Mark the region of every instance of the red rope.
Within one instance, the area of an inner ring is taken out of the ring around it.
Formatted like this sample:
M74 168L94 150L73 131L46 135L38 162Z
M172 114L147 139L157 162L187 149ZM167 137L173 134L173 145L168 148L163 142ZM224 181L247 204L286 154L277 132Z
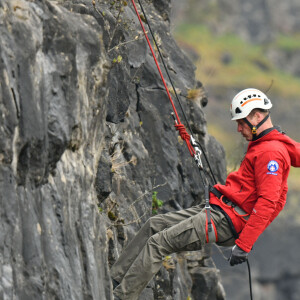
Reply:
M177 124L175 124L176 130L178 130L181 137L186 143L190 153L192 157L193 157L195 153L194 149L190 143L190 136L187 132L185 128L184 124L181 123L180 119L173 101L166 83L157 60L153 49L145 29L135 3L134 0L131 0L132 3L135 11L138 18L144 34L151 52L156 65L161 78L170 101L177 120Z
M188 148L192 156L194 156L195 152L195 151L191 144L190 143L190 136L187 132L185 127L184 124L180 123L181 124L175 124L176 131L177 130L178 130L181 137L184 141L186 141Z

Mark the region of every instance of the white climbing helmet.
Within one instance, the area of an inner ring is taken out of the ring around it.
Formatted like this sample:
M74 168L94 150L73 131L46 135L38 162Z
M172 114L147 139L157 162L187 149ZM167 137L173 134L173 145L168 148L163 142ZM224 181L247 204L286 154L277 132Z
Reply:
M232 118L231 120L236 120L245 118L249 115L252 110L256 108L265 109L269 109L273 106L270 100L264 93L257 89L251 88L247 88L249 89L245 89L240 92L234 97L232 101L230 110Z

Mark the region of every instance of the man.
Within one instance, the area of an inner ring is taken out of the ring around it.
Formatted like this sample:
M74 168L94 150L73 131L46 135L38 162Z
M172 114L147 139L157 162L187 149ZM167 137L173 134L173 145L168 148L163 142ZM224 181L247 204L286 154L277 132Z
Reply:
M210 213L216 237L216 243L223 246L233 246L229 263L233 265L244 262L258 237L274 219L282 209L286 201L287 187L287 179L291 165L296 167L300 167L300 145L273 127L269 112L272 104L266 95L257 89L246 89L237 94L232 101L231 108L232 120L237 121L237 129L249 143L247 151L238 171L229 174L226 181L225 185L218 184L211 188L210 203L212 208ZM151 217L128 245L112 268L111 273L115 289L114 294L117 299L135 300L160 268L164 257L174 252L200 250L208 240L206 212L203 204L187 209Z

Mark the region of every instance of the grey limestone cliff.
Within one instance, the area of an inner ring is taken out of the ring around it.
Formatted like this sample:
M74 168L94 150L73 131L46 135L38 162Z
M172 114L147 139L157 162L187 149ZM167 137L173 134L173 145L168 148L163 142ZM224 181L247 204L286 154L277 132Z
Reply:
M159 213L188 207L201 201L203 192L198 171L184 144L179 142L170 114L171 108L156 69L129 2L123 1L93 1L1 0L0 5L0 188L1 192L0 247L0 299L112 299L110 268L124 245L151 215L153 191L164 204ZM170 1L146 1L145 8L152 23L168 67L182 98L184 108L195 134L208 153L219 181L225 180L224 150L206 131L205 118L201 104L207 103L203 94L193 100L187 99L188 91L202 87L194 78L194 67L177 46L169 32ZM163 267L141 299L200 299L225 299L217 269L210 258L209 250L204 252L175 255L165 260Z

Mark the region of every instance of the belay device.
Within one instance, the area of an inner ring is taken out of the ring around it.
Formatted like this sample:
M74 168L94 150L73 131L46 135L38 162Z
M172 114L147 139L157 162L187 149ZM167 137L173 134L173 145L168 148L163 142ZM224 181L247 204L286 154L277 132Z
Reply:
M212 243L217 241L217 237L215 229L211 217L211 207L209 201L209 183L205 175L205 171L202 163L201 156L203 154L207 163L210 172L212 177L215 185L217 183L211 167L207 157L200 143L195 140L192 135L188 134L185 127L181 122L175 106L157 60L153 49L142 21L134 0L131 0L133 6L148 44L162 81L166 91L174 112L172 115L174 119L175 125L176 130L178 130L181 137L186 143L191 156L193 157L198 167L202 183L204 187L205 195L206 223L206 238L207 242ZM158 44L156 40L147 17L140 0L138 0L141 9L145 20L147 24L152 37L162 62L165 70L173 89L175 95L184 117L187 125L191 134L192 134L192 131L184 111L182 105L171 78L165 63L161 52ZM252 292L251 275L249 261L247 260L248 271L249 273L250 297L252 300Z

